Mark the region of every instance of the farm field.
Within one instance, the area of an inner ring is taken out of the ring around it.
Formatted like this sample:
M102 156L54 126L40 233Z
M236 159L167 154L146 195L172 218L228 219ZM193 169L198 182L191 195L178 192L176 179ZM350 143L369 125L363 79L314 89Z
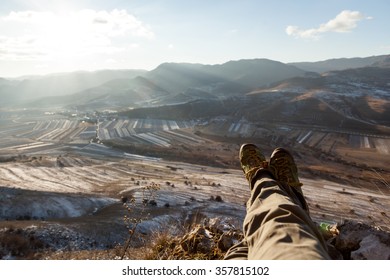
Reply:
M181 121L146 119L130 119L120 118L113 120L100 121L96 124L86 122L82 120L60 116L42 115L33 117L25 116L1 116L2 128L0 132L2 139L0 143L0 154L10 152L20 153L38 151L42 149L52 149L61 144L66 144L70 143L85 144L96 138L102 141L116 139L124 139L129 142L153 145L168 148L173 144L194 145L204 144L205 140L193 133L194 128L201 127L201 131L205 131L207 134L223 136L230 138L257 138L270 137L269 142L274 145L288 143L298 144L330 153L337 152L340 147L354 149L364 149L384 156L390 154L390 136L368 134L353 132L347 132L327 131L323 128L319 129L308 129L301 127L282 125L275 127L264 124L255 124L242 120L238 121L230 120L212 120L205 124L200 124L195 121Z

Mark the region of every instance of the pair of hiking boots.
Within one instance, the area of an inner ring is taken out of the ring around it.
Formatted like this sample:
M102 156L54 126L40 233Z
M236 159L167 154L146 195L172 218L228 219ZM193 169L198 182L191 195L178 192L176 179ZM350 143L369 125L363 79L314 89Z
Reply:
M303 208L308 211L308 207L301 188L302 184L299 180L297 167L293 157L286 149L280 148L276 148L273 152L268 162L257 146L253 144L245 144L240 147L239 157L242 169L248 181L252 184L252 182L258 174L259 171L263 171L268 174L277 181L282 184L291 187L293 192L299 200Z

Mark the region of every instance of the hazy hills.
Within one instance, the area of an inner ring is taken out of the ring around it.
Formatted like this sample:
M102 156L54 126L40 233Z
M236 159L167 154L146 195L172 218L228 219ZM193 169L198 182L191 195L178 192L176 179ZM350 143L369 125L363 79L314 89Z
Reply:
M232 96L244 94L253 89L274 82L297 76L303 76L305 72L293 66L274 61L262 59L257 59L253 60L245 60L230 62L220 65L209 65L178 63L166 63L162 64L155 69L141 76L124 81L111 81L93 89L88 89L77 94L77 97L90 96L95 98L87 105L95 104L97 100L110 98L110 100L121 99L118 105L122 105L126 104L132 107L136 107L148 105L160 105L180 103L201 99L207 99L224 98ZM111 105L116 103L114 100Z
M390 74L390 55L365 58L338 59L319 62L286 64L266 59L256 59L233 61L218 65L209 65L182 63L164 63L152 71L132 70L109 70L93 72L79 72L53 75L16 80L0 79L0 94L1 106L38 107L61 107L70 109L93 110L112 109L125 110L130 107L139 109L124 113L130 116L164 118L172 119L179 118L187 119L225 115L241 118L312 124L328 123L340 128L344 127L388 125L390 117L390 86L388 78ZM329 69L333 70L318 74L319 69Z
M328 72L322 75L311 75L304 77L296 77L284 80L271 86L259 88L242 95L221 100L198 100L182 104L163 106L156 108L141 108L123 112L127 116L135 118L178 119L210 118L221 116L238 119L244 118L252 122L267 122L283 124L295 124L326 127L338 130L360 130L389 133L390 119L390 85L387 77L390 77L390 68L383 68L368 67L362 68Z
M259 87L289 78L297 76L303 76L306 72L296 67L279 62L265 59L253 59L251 60L246 60L232 61L219 65L184 64L170 63L166 63L161 65L144 76L161 85L172 93L177 94L183 92L189 88L195 88L219 95L221 91L227 92L232 91L236 93L241 91L244 92L249 89Z
M149 72L137 70L109 70L93 72L80 72L52 75L19 80L0 80L0 97L3 105L40 106L60 105L67 106L84 106L93 109L114 106L141 106L153 104L157 105L177 102L176 95L180 103L200 98L224 97L242 94L261 86L288 78L304 75L304 71L293 66L274 61L263 59L233 61L220 65L209 65L178 63L163 63L155 69Z
M332 59L316 62L305 62L289 63L289 65L292 65L306 71L310 71L320 73L337 70L344 70L353 68L374 67L390 67L390 55L382 55L380 56L374 56L363 58L350 58Z
M13 79L11 80L0 78L0 98L2 105L7 104L16 104L36 100L45 97L61 96L74 94L74 93L98 86L106 82L116 79L126 78L127 79L143 74L146 71L140 70L101 70L103 71L89 72L77 72L54 74L45 76L23 77L20 79Z

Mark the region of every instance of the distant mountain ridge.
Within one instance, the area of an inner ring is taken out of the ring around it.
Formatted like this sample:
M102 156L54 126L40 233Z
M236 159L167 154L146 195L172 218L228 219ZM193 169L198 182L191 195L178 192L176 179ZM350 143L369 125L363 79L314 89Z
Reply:
M355 58L347 58L331 59L322 61L314 62L305 62L287 63L297 67L303 70L308 71L320 73L329 72L327 71L343 70L355 68L371 67L390 67L390 55L381 55L379 56L374 56L362 58L357 57Z
M70 95L83 90L98 86L104 83L115 79L136 77L144 73L144 70L99 70L101 71L87 72L81 71L77 72L54 74L43 76L35 76L31 78L17 79L8 80L2 78L0 81L0 98L2 105L36 100L44 97L48 97Z
M172 94L177 94L182 93L189 89L195 89L209 93L217 96L224 95L243 93L252 88L260 87L278 81L297 76L303 76L305 71L283 63L266 59L253 59L249 60L244 60L232 61L218 65L209 65L181 63L166 63L162 64L155 69L143 75Z
M306 75L304 71L293 66L284 64L280 62L264 59L254 59L228 62L220 65L209 65L182 63L164 63L151 71L129 70L111 70L92 72L78 72L66 74L51 75L40 78L35 77L30 80L0 80L0 97L3 104L22 104L26 106L52 105L79 106L94 108L129 106L159 105L169 103L175 103L175 97L179 98L181 102L186 102L200 98L224 98L245 93L254 88L264 86L270 83L297 76Z
M123 112L122 114L132 118L169 119L189 120L195 118L211 119L218 117L255 122L290 124L298 124L311 127L315 126L331 128L340 131L350 130L355 131L369 131L390 135L390 85L389 81L390 73L390 68L367 67L329 72L320 75L310 75L290 78L249 92L245 94L221 100L200 100L179 104L170 105L153 108L140 108Z
M307 70L314 69L333 69L325 75L350 75L352 80L354 75L361 75L363 71L358 70L361 66L385 69L390 65L390 55L363 58L337 59L319 62L286 64L268 59L246 59L215 65L211 65L184 63L163 63L151 71L137 70L107 70L91 72L78 72L57 74L20 80L15 79L11 80L0 78L0 102L1 106L11 105L29 107L50 106L97 110L106 108L147 107L184 103L199 100L221 100L232 97L243 96L258 89L269 88L278 83L294 78L300 78L301 82L309 82L308 77L320 77L318 73ZM358 69L354 71L335 73L339 68ZM378 72L368 79L379 79ZM386 76L381 79L386 81Z

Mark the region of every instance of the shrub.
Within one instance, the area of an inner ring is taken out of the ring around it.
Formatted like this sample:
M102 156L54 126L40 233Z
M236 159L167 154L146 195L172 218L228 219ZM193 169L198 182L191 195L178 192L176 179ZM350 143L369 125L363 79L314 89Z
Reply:
M138 225L149 215L147 212L147 206L149 205L153 206L157 206L157 203L155 199L157 195L157 191L161 188L158 184L152 182L151 184L142 188L142 196L138 202L133 195L124 205L125 209L126 209L127 213L124 217L124 221L129 234L128 238L124 245L123 249L123 253L122 253L120 258L123 259L127 252L134 237L137 230ZM134 213L138 207L141 207L141 210Z
M10 228L0 234L0 258L3 258L5 256L10 256L11 258L22 259L32 259L36 258L38 252L40 252L44 247L44 243L41 241L35 238L32 234L28 234L21 229L16 229Z

